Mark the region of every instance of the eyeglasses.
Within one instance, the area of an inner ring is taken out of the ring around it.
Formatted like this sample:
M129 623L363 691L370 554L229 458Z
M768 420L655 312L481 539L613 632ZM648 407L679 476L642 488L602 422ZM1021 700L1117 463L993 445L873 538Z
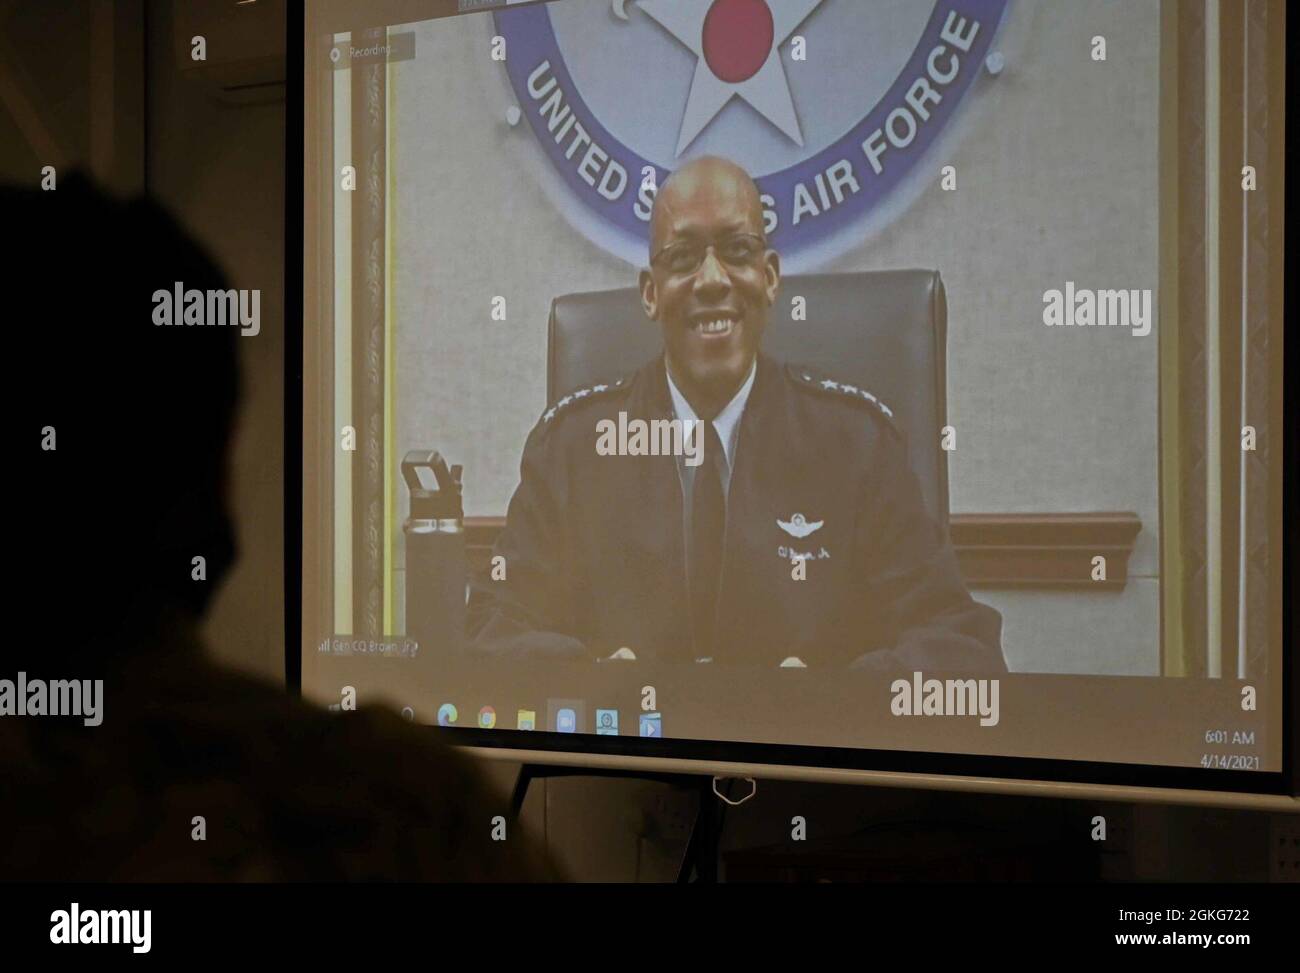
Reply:
M724 264L733 269L742 269L754 265L767 249L766 240L754 234L735 234L711 244L696 242L682 242L665 246L651 258L651 264L662 267L674 275L688 275L696 273L702 266L708 249L712 247L717 258Z

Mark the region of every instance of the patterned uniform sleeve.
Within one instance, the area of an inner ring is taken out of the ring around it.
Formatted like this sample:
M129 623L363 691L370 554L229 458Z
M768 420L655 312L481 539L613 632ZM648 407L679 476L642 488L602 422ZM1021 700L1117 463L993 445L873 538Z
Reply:
M554 442L554 431L543 422L534 428L527 441L521 463L521 481L508 506L507 523L492 553L505 558L505 580L493 580L489 572L472 580L468 616L469 650L507 656L515 655L586 659L591 655L583 643L572 635L572 615L568 560L564 552L562 524L565 511L563 476L567 475Z
M1006 672L1006 666L1000 645L1001 617L994 609L974 601L965 587L954 553L944 532L925 508L919 483L908 461L905 441L893 426L883 427L875 457L873 483L864 499L855 535L857 562L865 580L864 627L876 648L853 660L851 666L902 672L927 671Z

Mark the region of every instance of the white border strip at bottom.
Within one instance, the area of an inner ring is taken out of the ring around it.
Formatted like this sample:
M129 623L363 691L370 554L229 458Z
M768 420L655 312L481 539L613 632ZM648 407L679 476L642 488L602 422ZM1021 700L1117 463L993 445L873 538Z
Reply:
M1053 781L811 767L792 765L737 763L719 761L467 746L454 748L484 759L534 764L671 773L868 786L1006 794L1063 799L1080 799L1137 803L1189 805L1300 814L1300 798L1278 795Z

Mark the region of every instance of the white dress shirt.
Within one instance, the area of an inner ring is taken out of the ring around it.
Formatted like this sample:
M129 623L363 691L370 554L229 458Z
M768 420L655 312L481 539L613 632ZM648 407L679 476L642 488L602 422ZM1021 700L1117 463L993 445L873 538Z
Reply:
M721 471L724 494L728 492L738 440L740 421L756 375L756 358L748 376L731 400L712 421L723 448L724 455ZM666 369L667 380L676 418L684 423L693 423L699 419L692 407L673 381L670 371ZM695 467L688 466L682 457L677 464L682 480L684 505L689 517Z

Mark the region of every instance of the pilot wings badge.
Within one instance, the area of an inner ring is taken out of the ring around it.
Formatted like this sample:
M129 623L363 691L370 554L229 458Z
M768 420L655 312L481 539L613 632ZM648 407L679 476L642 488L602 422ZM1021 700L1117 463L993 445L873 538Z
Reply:
M796 538L803 538L810 535L821 527L825 521L808 522L802 513L795 513L788 522L777 519L777 524L787 533Z

